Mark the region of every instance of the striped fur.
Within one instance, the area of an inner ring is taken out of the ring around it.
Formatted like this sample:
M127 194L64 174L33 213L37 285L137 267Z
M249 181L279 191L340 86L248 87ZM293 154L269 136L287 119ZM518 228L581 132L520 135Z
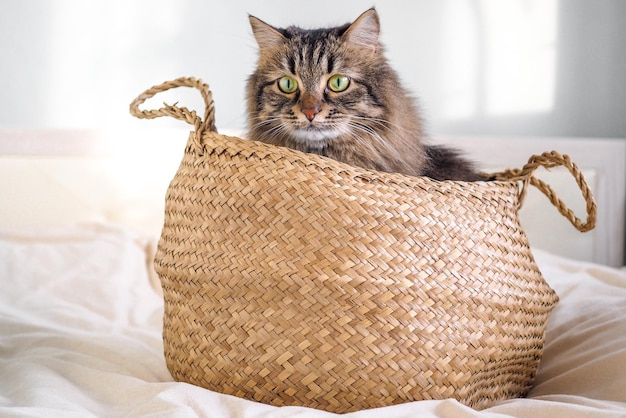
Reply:
M371 8L350 24L328 29L305 30L295 27L283 29L275 28L252 16L250 22L259 47L259 63L247 83L249 138L327 156L349 164L389 172L397 172L412 175L427 175L436 179L479 180L471 165L454 151L439 147L435 149L425 144L425 136L418 108L385 58L383 48L379 41L380 26L378 14ZM345 91L336 92L330 88L329 79L334 75L348 76L349 84ZM297 83L297 89L289 93L282 92L278 81L286 75ZM440 161L433 160L438 156L446 157Z

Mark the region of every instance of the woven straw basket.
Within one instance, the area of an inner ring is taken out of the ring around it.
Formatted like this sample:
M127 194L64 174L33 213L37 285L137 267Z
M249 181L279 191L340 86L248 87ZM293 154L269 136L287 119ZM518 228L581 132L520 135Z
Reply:
M155 261L164 292L165 307L163 336L167 366L174 378L223 393L275 405L301 405L340 413L418 400L453 398L475 408L485 408L497 400L525 395L532 385L542 354L546 321L558 298L539 272L517 215L529 183L539 187L580 231L594 228L596 205L578 168L565 156L554 152L532 157L525 167L496 175L497 181L470 183L432 180L351 167L323 157L218 134L214 126L214 107L208 86L193 78L181 78L149 89L131 103L131 114L143 119L169 115L193 125L180 166L167 191L164 224ZM533 176L535 168L561 166L567 167L576 179L587 202L588 220L584 223L575 217L546 185ZM166 105L158 110L139 110L140 105L155 94L181 85L199 89L206 104L204 119L183 107Z

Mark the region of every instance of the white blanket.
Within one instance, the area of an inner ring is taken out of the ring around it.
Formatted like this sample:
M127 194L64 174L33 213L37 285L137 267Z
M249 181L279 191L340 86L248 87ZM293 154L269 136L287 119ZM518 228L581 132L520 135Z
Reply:
M322 411L299 407L273 407L220 394L187 384L174 382L166 368L161 337L162 304L159 285L149 267L154 241L123 227L103 224L40 229L0 229L0 408L0 416L5 417L118 417L162 416L167 417L322 417L334 415ZM347 414L356 417L527 417L531 418L626 417L626 272L596 265L581 263L536 251L537 261L547 280L562 299L550 318L544 358L535 385L528 398L508 400L482 411L476 411L453 400L416 402Z

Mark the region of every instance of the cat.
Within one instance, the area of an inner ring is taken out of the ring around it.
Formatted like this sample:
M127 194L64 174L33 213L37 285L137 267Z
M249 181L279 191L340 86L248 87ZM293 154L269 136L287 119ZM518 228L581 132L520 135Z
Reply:
M250 139L326 156L351 165L387 172L393 172L416 176L425 176L438 180L477 181L486 179L457 150L443 146L426 144L426 136L417 105L385 58L383 48L379 41L380 25L377 12L373 7L360 15L353 23L327 29L305 30L294 26L283 29L273 27L252 15L248 17L259 48L258 67L247 80L248 134Z

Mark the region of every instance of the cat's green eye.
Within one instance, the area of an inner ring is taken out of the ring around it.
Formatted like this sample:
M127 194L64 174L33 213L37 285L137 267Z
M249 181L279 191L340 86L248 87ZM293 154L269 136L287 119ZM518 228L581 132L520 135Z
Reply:
M350 83L350 79L347 75L338 74L331 77L328 82L328 87L331 91L336 92L340 92L344 91L349 87Z
M298 84L296 80L292 77L288 76L284 76L278 80L278 86L281 91L288 94L295 92L298 88Z

